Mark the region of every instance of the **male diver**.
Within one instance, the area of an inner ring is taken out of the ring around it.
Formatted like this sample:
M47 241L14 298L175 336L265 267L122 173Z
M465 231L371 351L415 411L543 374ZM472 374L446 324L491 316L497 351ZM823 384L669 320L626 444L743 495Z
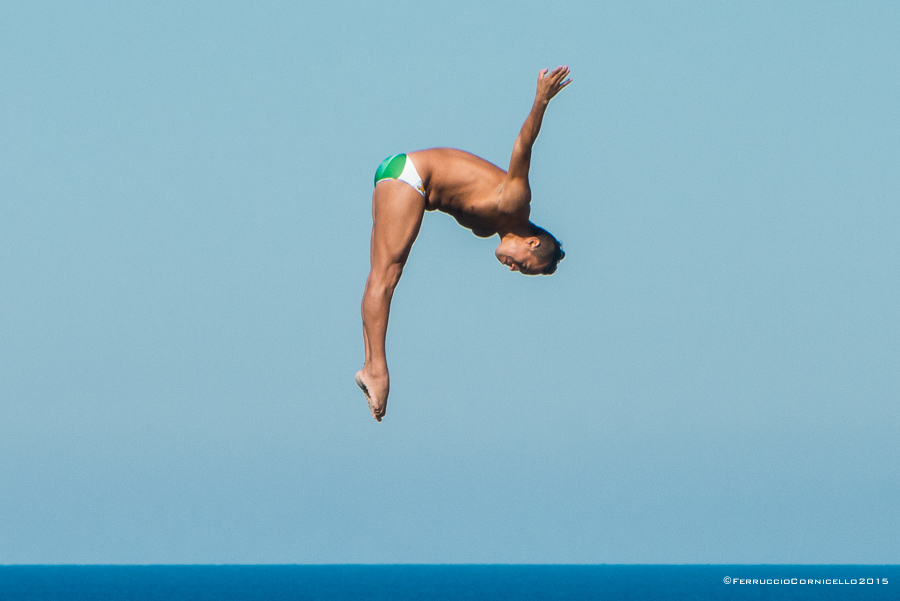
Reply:
M362 301L362 314L366 364L354 377L364 393L373 417L380 422L385 414L389 391L389 376L385 353L385 339L392 296L419 230L425 211L439 210L452 216L477 236L487 238L497 234L501 239L494 256L503 264L526 275L553 274L564 255L560 242L549 233L529 221L531 195L528 178L532 148L539 133L544 113L550 100L571 82L568 66L540 70L534 104L515 141L508 171L468 152L447 148L435 148L389 157L377 169L372 203L373 223L370 251L370 269Z

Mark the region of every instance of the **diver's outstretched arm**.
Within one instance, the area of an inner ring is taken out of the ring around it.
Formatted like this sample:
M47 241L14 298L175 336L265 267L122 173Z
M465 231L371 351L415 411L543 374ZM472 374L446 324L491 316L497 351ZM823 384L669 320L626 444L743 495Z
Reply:
M560 66L549 72L545 69L540 70L534 104L520 131L514 144L508 172L508 180L522 180L527 184L532 148L540 131L544 113L551 99L565 87L571 83L572 79L566 79L570 72L568 66Z

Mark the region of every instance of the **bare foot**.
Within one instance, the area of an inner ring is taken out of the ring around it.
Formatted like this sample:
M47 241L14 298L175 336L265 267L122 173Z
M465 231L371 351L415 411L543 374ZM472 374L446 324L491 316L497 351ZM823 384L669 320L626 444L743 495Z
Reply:
M364 394L373 417L376 421L380 422L386 413L386 402L389 389L389 380L387 376L380 378L376 378L366 373L364 369L357 372L355 377L356 384L360 387Z

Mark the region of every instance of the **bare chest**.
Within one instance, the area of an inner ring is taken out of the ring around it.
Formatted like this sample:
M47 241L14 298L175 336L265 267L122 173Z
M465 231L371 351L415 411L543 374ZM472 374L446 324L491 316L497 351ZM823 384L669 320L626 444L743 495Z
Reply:
M472 231L474 235L485 238L489 237L495 234L497 230L495 223L489 216L481 215L476 212L471 212L463 210L456 210L452 209L443 211L450 215L462 226Z

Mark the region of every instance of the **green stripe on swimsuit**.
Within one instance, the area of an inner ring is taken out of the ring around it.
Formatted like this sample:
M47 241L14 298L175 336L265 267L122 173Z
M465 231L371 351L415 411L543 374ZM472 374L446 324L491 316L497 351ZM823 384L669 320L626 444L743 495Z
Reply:
M384 179L395 179L399 177L403 171L406 163L406 153L400 153L386 158L379 166L376 172L374 180L375 184Z

